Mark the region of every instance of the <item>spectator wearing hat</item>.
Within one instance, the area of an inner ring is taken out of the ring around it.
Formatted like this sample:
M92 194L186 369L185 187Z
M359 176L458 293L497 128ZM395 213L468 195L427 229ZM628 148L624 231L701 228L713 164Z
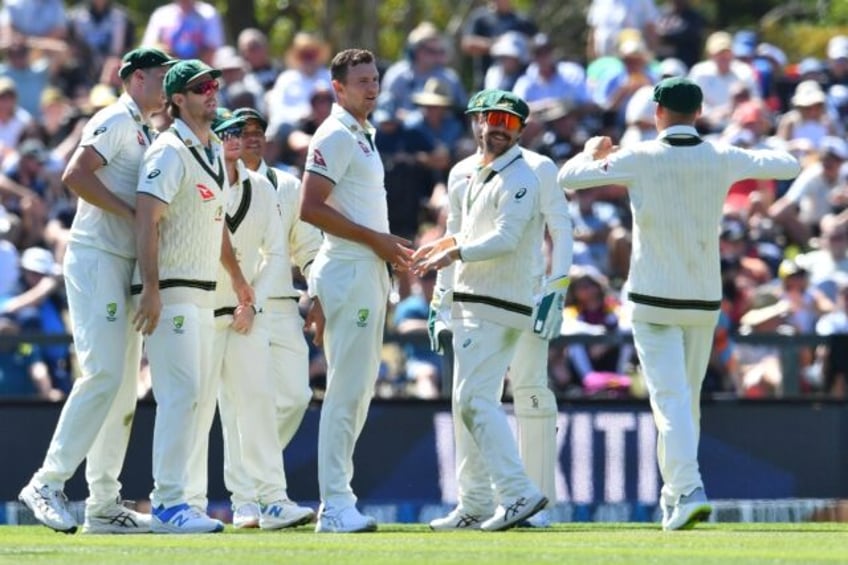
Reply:
M512 90L517 80L524 72L526 67L530 60L530 55L528 39L524 34L516 31L508 31L497 38L490 49L490 55L493 61L486 71L483 84L485 89Z
M330 55L330 46L316 34L302 31L295 34L292 43L285 56L287 69L279 75L273 87L268 93L266 98L268 107L269 135L279 139L284 139L293 124L310 114L310 98L318 86L326 87L331 84L330 70L327 66Z
M755 56L751 63L757 76L761 94L765 105L773 112L781 111L784 107L784 102L781 98L780 84L784 81L785 70L788 63L788 59L785 53L778 47L769 43L758 43Z
M459 143L465 137L465 129L463 125L455 115L456 106L449 92L448 85L437 79L430 79L422 91L415 93L412 99L418 110L405 118L407 129L418 131L434 149L429 153L426 165L437 173L437 177L444 180L448 170L457 155Z
M704 99L701 87L687 78L669 78L658 83L653 94L657 105L655 116L659 138L617 151L609 137L590 138L582 152L563 165L558 177L561 186L577 190L618 183L626 186L630 196L634 227L633 251L626 293L632 309L634 343L647 385L658 430L658 462L664 485L661 494L664 530L677 530L691 527L711 514L698 465L699 421L699 400L721 306L721 287L719 247L716 234L727 190L732 183L743 178L792 178L801 170L797 161L787 152L739 149L721 144L704 143L694 126Z
M819 83L814 80L804 80L798 84L792 97L791 102L793 109L784 114L779 120L777 126L776 136L786 142L788 148L799 155L816 150L825 136L835 136L840 130L826 110L827 97Z
M577 151L577 139L585 131L581 125L581 114L568 103L563 101L558 101L554 103L546 103L542 108L533 108L532 119L531 121L541 125L541 131L530 142L529 148L549 158L557 164L564 162Z
M811 285L824 291L831 300L836 300L837 283L840 278L848 277L848 225L844 214L827 214L822 217L819 226L819 234L815 241L815 247L810 251L794 256L796 264L808 272Z
M626 122L626 109L629 101L636 91L646 86L651 87L657 82L658 76L650 64L653 59L653 55L640 35L623 39L618 48L618 56L622 64L621 69L608 77L606 81L598 85L593 93L593 99L603 110L611 115L617 131L622 131Z
M52 69L50 60L46 57L40 57L34 60L30 60L31 51L26 38L16 36L7 47L5 60L0 65L0 77L7 77L14 82L18 97L18 104L36 120L40 119L40 102L42 93L47 86L50 80Z
M736 385L739 396L746 398L778 397L782 395L784 370L779 346L754 343L736 343L735 350L739 366L738 379ZM753 298L752 306L741 318L740 333L744 335L760 334L767 335L796 335L798 331L789 320L790 304L768 289L760 289ZM800 370L800 363L796 370Z
M803 334L814 333L817 321L821 316L834 310L834 301L830 299L824 291L810 284L809 272L798 264L794 259L785 259L781 264L778 270L778 297L789 305L788 319L797 330Z
M836 137L823 137L815 154L818 158L813 163L807 166L791 185L786 193L777 200L768 210L769 216L782 227L791 241L802 247L806 246L811 236L816 233L818 225L822 217L833 210L834 190L840 186L840 168L848 159L848 145L843 139Z
M526 101L534 111L556 102L563 102L574 108L581 108L591 102L587 90L585 69L577 63L559 60L556 56L554 46L548 34L538 33L531 40L532 61L525 71L518 79L513 88L513 92Z
M592 60L605 56L613 56L617 54L620 42L621 33L626 30L636 30L645 41L647 48L652 49L657 45L656 25L659 15L654 0L592 0L587 15L587 22L589 29L587 36L587 60Z
M220 80L221 84L219 96L219 102L222 107L236 107L243 106L264 108L265 91L256 81L246 81L248 67L247 63L234 47L226 45L217 49L213 58L213 67L219 69L222 73Z
M687 67L691 67L699 61L702 54L706 21L701 12L693 6L691 0L673 0L664 4L660 9L656 25L657 41L656 54L660 59L675 58L681 60Z
M524 15L516 11L511 0L489 0L484 5L477 8L470 13L462 28L460 42L462 52L471 58L472 65L473 83L475 90L483 88L486 73L494 61L491 49L496 40L504 34L511 31L518 32L528 38L533 37L538 31L537 24Z
M3 75L0 79L0 162L13 152L17 145L23 132L32 121L32 117L28 112L18 105L18 95L14 80Z
M161 47L167 52L180 59L189 59L198 58L210 64L216 50L224 44L223 26L220 14L214 5L198 0L175 0L155 9L150 16L141 42L142 46Z
M827 81L825 84L829 85L840 84L848 87L848 36L844 35L838 35L830 38L827 45Z
M442 33L434 24L425 21L416 26L408 35L403 58L387 68L382 79L381 90L393 98L402 117L416 110L416 105L412 98L416 93L421 92L430 79L436 79L446 86L453 107L458 108L464 106L467 96L458 74L451 68L447 66L449 60L448 51L448 43Z
M703 109L700 120L710 131L718 132L725 128L733 110L732 90L735 84L742 83L752 99L759 100L761 96L755 73L750 65L735 58L733 51L733 38L728 32L716 31L707 38L705 50L708 58L694 65L690 70L689 77L700 86L704 94Z
M122 55L135 44L135 30L127 12L122 5L111 0L87 0L71 8L68 14L69 28L75 37L79 38L86 47L86 60L89 64L90 76L99 82L109 73L120 67Z
M264 93L269 91L273 86L279 74L284 70L278 61L270 57L269 52L268 39L264 32L255 28L246 28L240 32L237 41L238 54L246 61L246 72L245 81L251 91L255 91L254 85L259 85ZM264 103L264 99L258 102Z

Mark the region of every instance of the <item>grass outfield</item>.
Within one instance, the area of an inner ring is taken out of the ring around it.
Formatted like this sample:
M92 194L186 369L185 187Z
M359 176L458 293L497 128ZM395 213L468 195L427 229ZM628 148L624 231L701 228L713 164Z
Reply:
M168 535L114 536L67 535L55 533L41 526L0 526L0 563L77 563L86 565L152 563L159 565L225 563L229 565L272 563L322 565L434 565L441 564L484 565L557 563L602 564L764 564L848 563L848 524L824 523L802 523L706 524L687 532L664 533L653 524L568 523L541 531L522 529L501 533L465 532L433 533L423 525L380 524L380 532L372 534L317 535L307 526L281 532L237 531L228 528L223 534L186 536Z

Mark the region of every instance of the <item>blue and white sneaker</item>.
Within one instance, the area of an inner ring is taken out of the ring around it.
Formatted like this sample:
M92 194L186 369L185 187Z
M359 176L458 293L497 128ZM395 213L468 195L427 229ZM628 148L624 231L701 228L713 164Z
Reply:
M162 505L154 509L152 514L151 527L152 532L157 533L191 534L196 533L216 533L224 531L224 525L221 521L214 519L197 509L184 503L166 508Z
M259 519L259 527L264 530L274 530L298 526L311 522L315 516L315 512L310 508L301 506L288 499L282 499L271 503L261 505L261 513Z

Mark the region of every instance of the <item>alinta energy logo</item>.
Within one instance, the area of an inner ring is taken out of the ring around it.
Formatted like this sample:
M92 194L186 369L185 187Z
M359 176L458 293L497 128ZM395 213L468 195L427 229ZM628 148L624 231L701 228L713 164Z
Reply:
M106 305L106 317L107 321L114 322L117 318L117 312L118 308L116 302L111 302Z
M368 319L370 314L370 310L366 308L358 309L357 316L356 326L360 327L367 327Z
M173 329L174 333L178 334L182 334L185 332L184 327L185 318L181 315L172 317L172 321Z

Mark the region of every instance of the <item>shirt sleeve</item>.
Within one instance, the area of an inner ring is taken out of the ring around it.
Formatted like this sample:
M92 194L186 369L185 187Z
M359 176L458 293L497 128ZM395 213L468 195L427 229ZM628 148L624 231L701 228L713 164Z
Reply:
M305 170L325 177L335 184L345 174L352 157L352 152L355 145L346 131L337 129L329 131L326 135L313 137L308 150Z
M264 258L264 262L253 284L257 304L260 308L265 304L269 296L271 288L275 281L280 280L285 276L285 271L290 267L285 252L284 238L281 206L276 199L275 191L268 181L258 175L250 175L250 180L254 184L257 195L261 198L260 202L266 213L266 221L261 251Z
M104 120L93 120L87 123L83 129L81 137L80 146L93 148L101 156L106 164L112 161L115 155L119 153L127 142L127 132L131 125L113 116Z
M184 170L181 160L175 148L162 144L154 144L145 154L139 174L139 180L137 192L151 195L169 205L182 186Z
M557 171L556 166L551 160L546 160L537 167L535 172L540 184L539 189L540 208L547 230L550 235L552 244L551 257L551 277L556 278L567 275L571 267L573 250L573 230L567 200L563 191L559 189L556 179Z
M282 180L278 193L278 197L283 214L289 214L289 221L283 224L289 226L289 232L282 237L288 237L291 259L308 280L309 269L315 258L323 241L323 236L320 230L311 224L300 220L298 211L299 181L295 176L288 179Z
M611 184L617 184L629 186L634 180L634 175L629 165L629 153L626 149L615 153L604 159L594 160L590 154L583 152L576 155L566 162L560 170L557 177L557 181L561 188L578 190Z

